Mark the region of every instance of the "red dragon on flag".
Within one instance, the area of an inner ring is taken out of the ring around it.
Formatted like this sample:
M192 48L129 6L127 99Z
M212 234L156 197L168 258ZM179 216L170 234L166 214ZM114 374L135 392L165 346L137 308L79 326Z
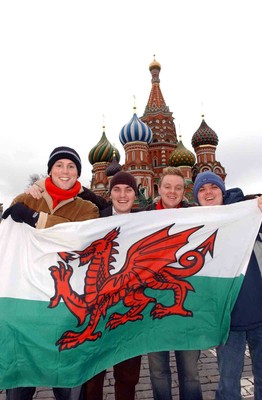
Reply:
M80 345L86 341L94 341L103 335L101 331L95 331L101 317L105 318L109 308L121 301L128 310L125 314L114 313L109 316L106 328L113 329L130 321L143 320L142 312L150 302L154 304L150 314L154 318L161 318L171 315L177 315L188 317L193 315L192 311L185 309L184 304L188 291L194 291L193 286L184 279L191 276L202 269L205 263L205 257L208 252L213 257L214 248L217 230L195 249L187 251L177 259L176 252L187 244L189 237L204 226L193 227L178 233L169 234L172 224L139 240L132 245L127 252L125 262L122 268L114 274L109 272L114 268L111 263L115 261L114 255L119 253L116 247L120 245L116 240L120 232L120 228L114 228L102 238L94 241L84 249L80 251L57 253L64 261L58 261L58 266L49 267L55 286L55 295L51 298L49 308L55 308L62 298L68 309L78 320L78 326L83 325L87 317L90 316L87 326L81 332L66 331L57 342L60 351L73 348ZM79 258L79 267L89 264L85 277L84 295L80 295L74 291L70 283L70 279L73 273L73 269L69 262ZM147 296L145 292L146 287L157 290L172 290L174 294L174 304L169 307L157 302L156 298ZM174 263L179 263L178 267L171 266Z

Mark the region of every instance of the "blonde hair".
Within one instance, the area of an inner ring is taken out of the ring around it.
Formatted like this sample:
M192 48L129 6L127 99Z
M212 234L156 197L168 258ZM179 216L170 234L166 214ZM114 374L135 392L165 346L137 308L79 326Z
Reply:
M185 188L186 186L186 182L183 174L179 168L173 167L168 167L164 168L159 180L158 185L160 187L162 183L164 177L168 175L175 175L181 177L183 181L184 185Z

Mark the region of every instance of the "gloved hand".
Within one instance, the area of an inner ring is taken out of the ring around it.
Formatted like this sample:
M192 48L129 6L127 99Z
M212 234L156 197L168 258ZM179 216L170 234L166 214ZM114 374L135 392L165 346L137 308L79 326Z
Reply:
M15 222L20 222L18 223L24 222L28 224L33 227L35 227L39 217L39 213L33 210L22 203L20 202L19 202L11 206L3 213L2 218L5 219L10 215Z

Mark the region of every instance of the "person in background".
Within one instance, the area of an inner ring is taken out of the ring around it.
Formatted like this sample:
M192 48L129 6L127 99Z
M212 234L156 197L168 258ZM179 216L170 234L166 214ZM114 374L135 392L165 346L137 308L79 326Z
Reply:
M202 400L202 392L199 378L198 365L198 361L200 357L200 350L184 350L175 352L179 385L179 396L180 400ZM147 210L157 210L175 208L184 208L192 206L184 199L185 185L185 180L181 171L177 168L172 167L168 167L164 169L159 181L158 190L160 196L157 202L147 207ZM154 400L172 400L172 385L170 364L168 351L162 351L160 352L153 352L148 354L149 368Z
M138 209L132 209L134 202L138 195L138 191L135 179L129 172L120 171L114 175L110 182L109 190L112 204L100 212L100 217L106 217L114 215L132 213L132 212L141 211ZM138 356L119 363L113 367L113 371L115 382L115 400L135 400L135 387L139 380L141 361L141 356ZM83 400L103 400L103 387L106 370L104 370L88 381L84 384L83 393Z
M83 190L78 178L81 174L81 160L78 154L73 148L62 146L54 149L51 153L48 162L48 178L38 182L39 187L42 189L41 198L36 199L29 194L24 193L17 196L13 201L10 207L4 212L3 216L4 220L10 216L16 223L26 223L35 228L41 229L50 227L60 223L69 222L82 221L99 217L98 207L91 202L84 200L76 196ZM7 389L6 392L7 400L28 400L32 399L36 389L35 387L19 387L21 388ZM73 388L53 388L54 395L57 400L79 400L81 392L81 386Z
M220 378L216 394L216 400L241 400L241 377L243 370L246 344L248 344L252 362L252 367L254 378L254 400L262 400L262 279L261 275L262 261L262 252L255 248L259 241L261 246L262 239L262 227L260 227L260 231L257 238L238 297L231 314L231 323L229 335L225 344L217 347L216 351ZM193 192L196 201L202 206L212 206L225 205L253 198L258 196L258 205L262 212L262 195L254 195L244 196L242 190L237 188L226 190L223 180L217 175L210 171L206 171L197 175L194 184Z

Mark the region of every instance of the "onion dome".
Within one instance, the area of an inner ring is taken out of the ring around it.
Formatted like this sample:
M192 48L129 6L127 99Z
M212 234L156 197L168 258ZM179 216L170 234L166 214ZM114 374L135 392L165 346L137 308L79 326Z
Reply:
M172 152L169 158L168 165L175 167L184 166L188 166L192 167L195 164L196 160L195 155L184 146L181 140L180 140L176 146L175 150Z
M120 132L119 137L120 142L124 145L129 142L132 142L137 141L142 142L151 143L153 139L153 135L152 131L143 121L138 118L136 113L134 112L132 119L125 125L122 128Z
M161 64L157 61L156 60L154 55L154 59L153 61L149 66L149 70L151 71L153 69L157 69L161 70Z
M113 159L112 161L106 169L105 172L106 176L109 177L114 176L117 172L121 171L122 167L121 166L118 162L115 155L115 151L113 155Z
M208 126L203 118L200 126L196 132L194 134L191 142L194 149L199 146L202 145L212 145L217 146L219 140L217 134Z
M92 148L89 153L89 161L92 166L96 163L107 162L111 162L113 159L114 154L116 159L118 162L120 159L120 155L118 150L111 144L107 138L104 130L101 138L97 144L97 145Z

